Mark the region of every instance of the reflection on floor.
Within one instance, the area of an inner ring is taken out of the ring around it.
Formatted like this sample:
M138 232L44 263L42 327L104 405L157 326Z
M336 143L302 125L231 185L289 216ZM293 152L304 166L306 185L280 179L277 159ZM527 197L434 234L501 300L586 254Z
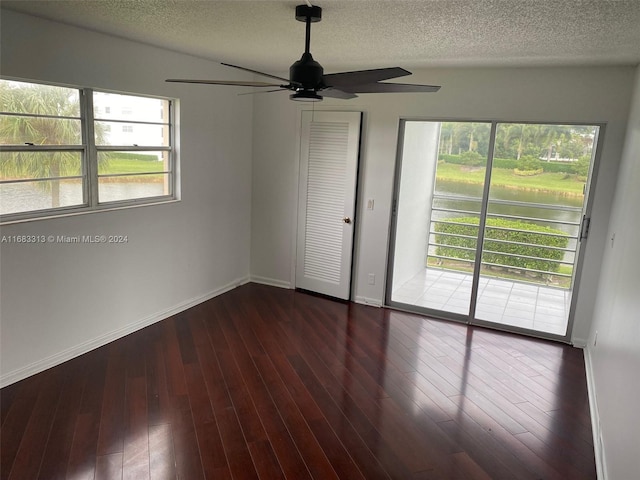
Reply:
M571 292L567 290L489 277L480 276L479 293L475 318L505 325L510 325L563 336L566 332ZM392 295L392 301L438 310L463 314L468 314L471 293L472 279L471 274L447 271L439 268L427 268L395 289Z

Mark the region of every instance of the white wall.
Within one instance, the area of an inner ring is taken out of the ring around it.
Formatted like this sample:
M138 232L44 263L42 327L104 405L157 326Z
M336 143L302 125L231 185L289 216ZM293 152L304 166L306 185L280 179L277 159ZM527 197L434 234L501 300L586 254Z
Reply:
M638 249L640 234L640 216L638 209L640 200L640 66L636 72L635 90L614 203L613 212L607 235L607 241L592 327L587 348L587 359L592 381L591 386L592 403L597 405L606 469L606 477L610 480L624 480L638 477L640 470L640 422L638 415L638 400L640 393L640 257Z
M436 122L406 122L404 127L399 196L397 211L395 245L393 259L393 284L396 289L425 269L431 210L431 203L437 160L440 124Z
M357 300L380 304L383 298L393 181L399 118L480 120L489 119L516 121L607 123L601 167L596 189L590 237L587 245L574 331L574 342L585 343L589 331L602 254L607 240L607 228L625 131L634 72L632 67L573 68L509 68L439 69L418 71L406 81L439 84L444 87L435 94L407 94L365 95L350 101L326 100L315 108L361 110L365 112L362 152L355 263L354 293ZM292 268L295 258L292 233L295 229L298 139L300 108L279 94L256 96L254 102L254 151L251 276L271 279L274 283L293 284ZM375 198L375 210L367 211L365 199ZM376 285L367 285L368 273L375 273Z
M299 135L301 127L301 111L298 104L289 100L286 93L278 92L254 96L254 113L256 101L264 108L264 113L253 118L252 212L251 225L251 278L257 281L292 288L293 284L296 228L297 222L297 198L299 166L298 161L300 148Z
M0 252L1 320L1 383L9 383L124 334L248 279L250 246L252 98L237 95L237 89L168 84L163 79L174 77L233 78L235 72L215 63L3 10L1 21L1 74L5 76L180 98L182 201L174 203L30 222L2 227L2 235L81 235L116 234L128 236L128 244L112 245L45 244L32 246L2 243Z

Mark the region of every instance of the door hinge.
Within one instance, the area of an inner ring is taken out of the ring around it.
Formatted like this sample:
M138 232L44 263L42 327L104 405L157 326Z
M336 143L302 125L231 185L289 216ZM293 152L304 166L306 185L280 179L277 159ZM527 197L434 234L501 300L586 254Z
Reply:
M587 238L589 233L590 225L591 218L584 215L582 221L580 236L580 240L586 239Z

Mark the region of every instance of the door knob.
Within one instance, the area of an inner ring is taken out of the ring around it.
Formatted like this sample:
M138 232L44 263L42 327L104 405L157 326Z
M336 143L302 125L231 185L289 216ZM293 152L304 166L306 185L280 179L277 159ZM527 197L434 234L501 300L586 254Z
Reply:
M343 220L343 222L347 224L351 224L351 218L349 217L344 217Z

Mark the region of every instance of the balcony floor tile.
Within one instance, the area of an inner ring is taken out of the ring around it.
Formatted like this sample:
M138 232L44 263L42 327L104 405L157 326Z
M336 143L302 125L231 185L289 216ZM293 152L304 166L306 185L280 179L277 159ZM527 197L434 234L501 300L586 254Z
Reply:
M481 275L479 281L478 300L476 308L476 317L499 324L515 326L548 333L563 335L566 331L571 295L570 291L561 289L489 277ZM431 267L424 270L393 291L392 301L457 313L467 314L470 302L472 274L453 272Z

